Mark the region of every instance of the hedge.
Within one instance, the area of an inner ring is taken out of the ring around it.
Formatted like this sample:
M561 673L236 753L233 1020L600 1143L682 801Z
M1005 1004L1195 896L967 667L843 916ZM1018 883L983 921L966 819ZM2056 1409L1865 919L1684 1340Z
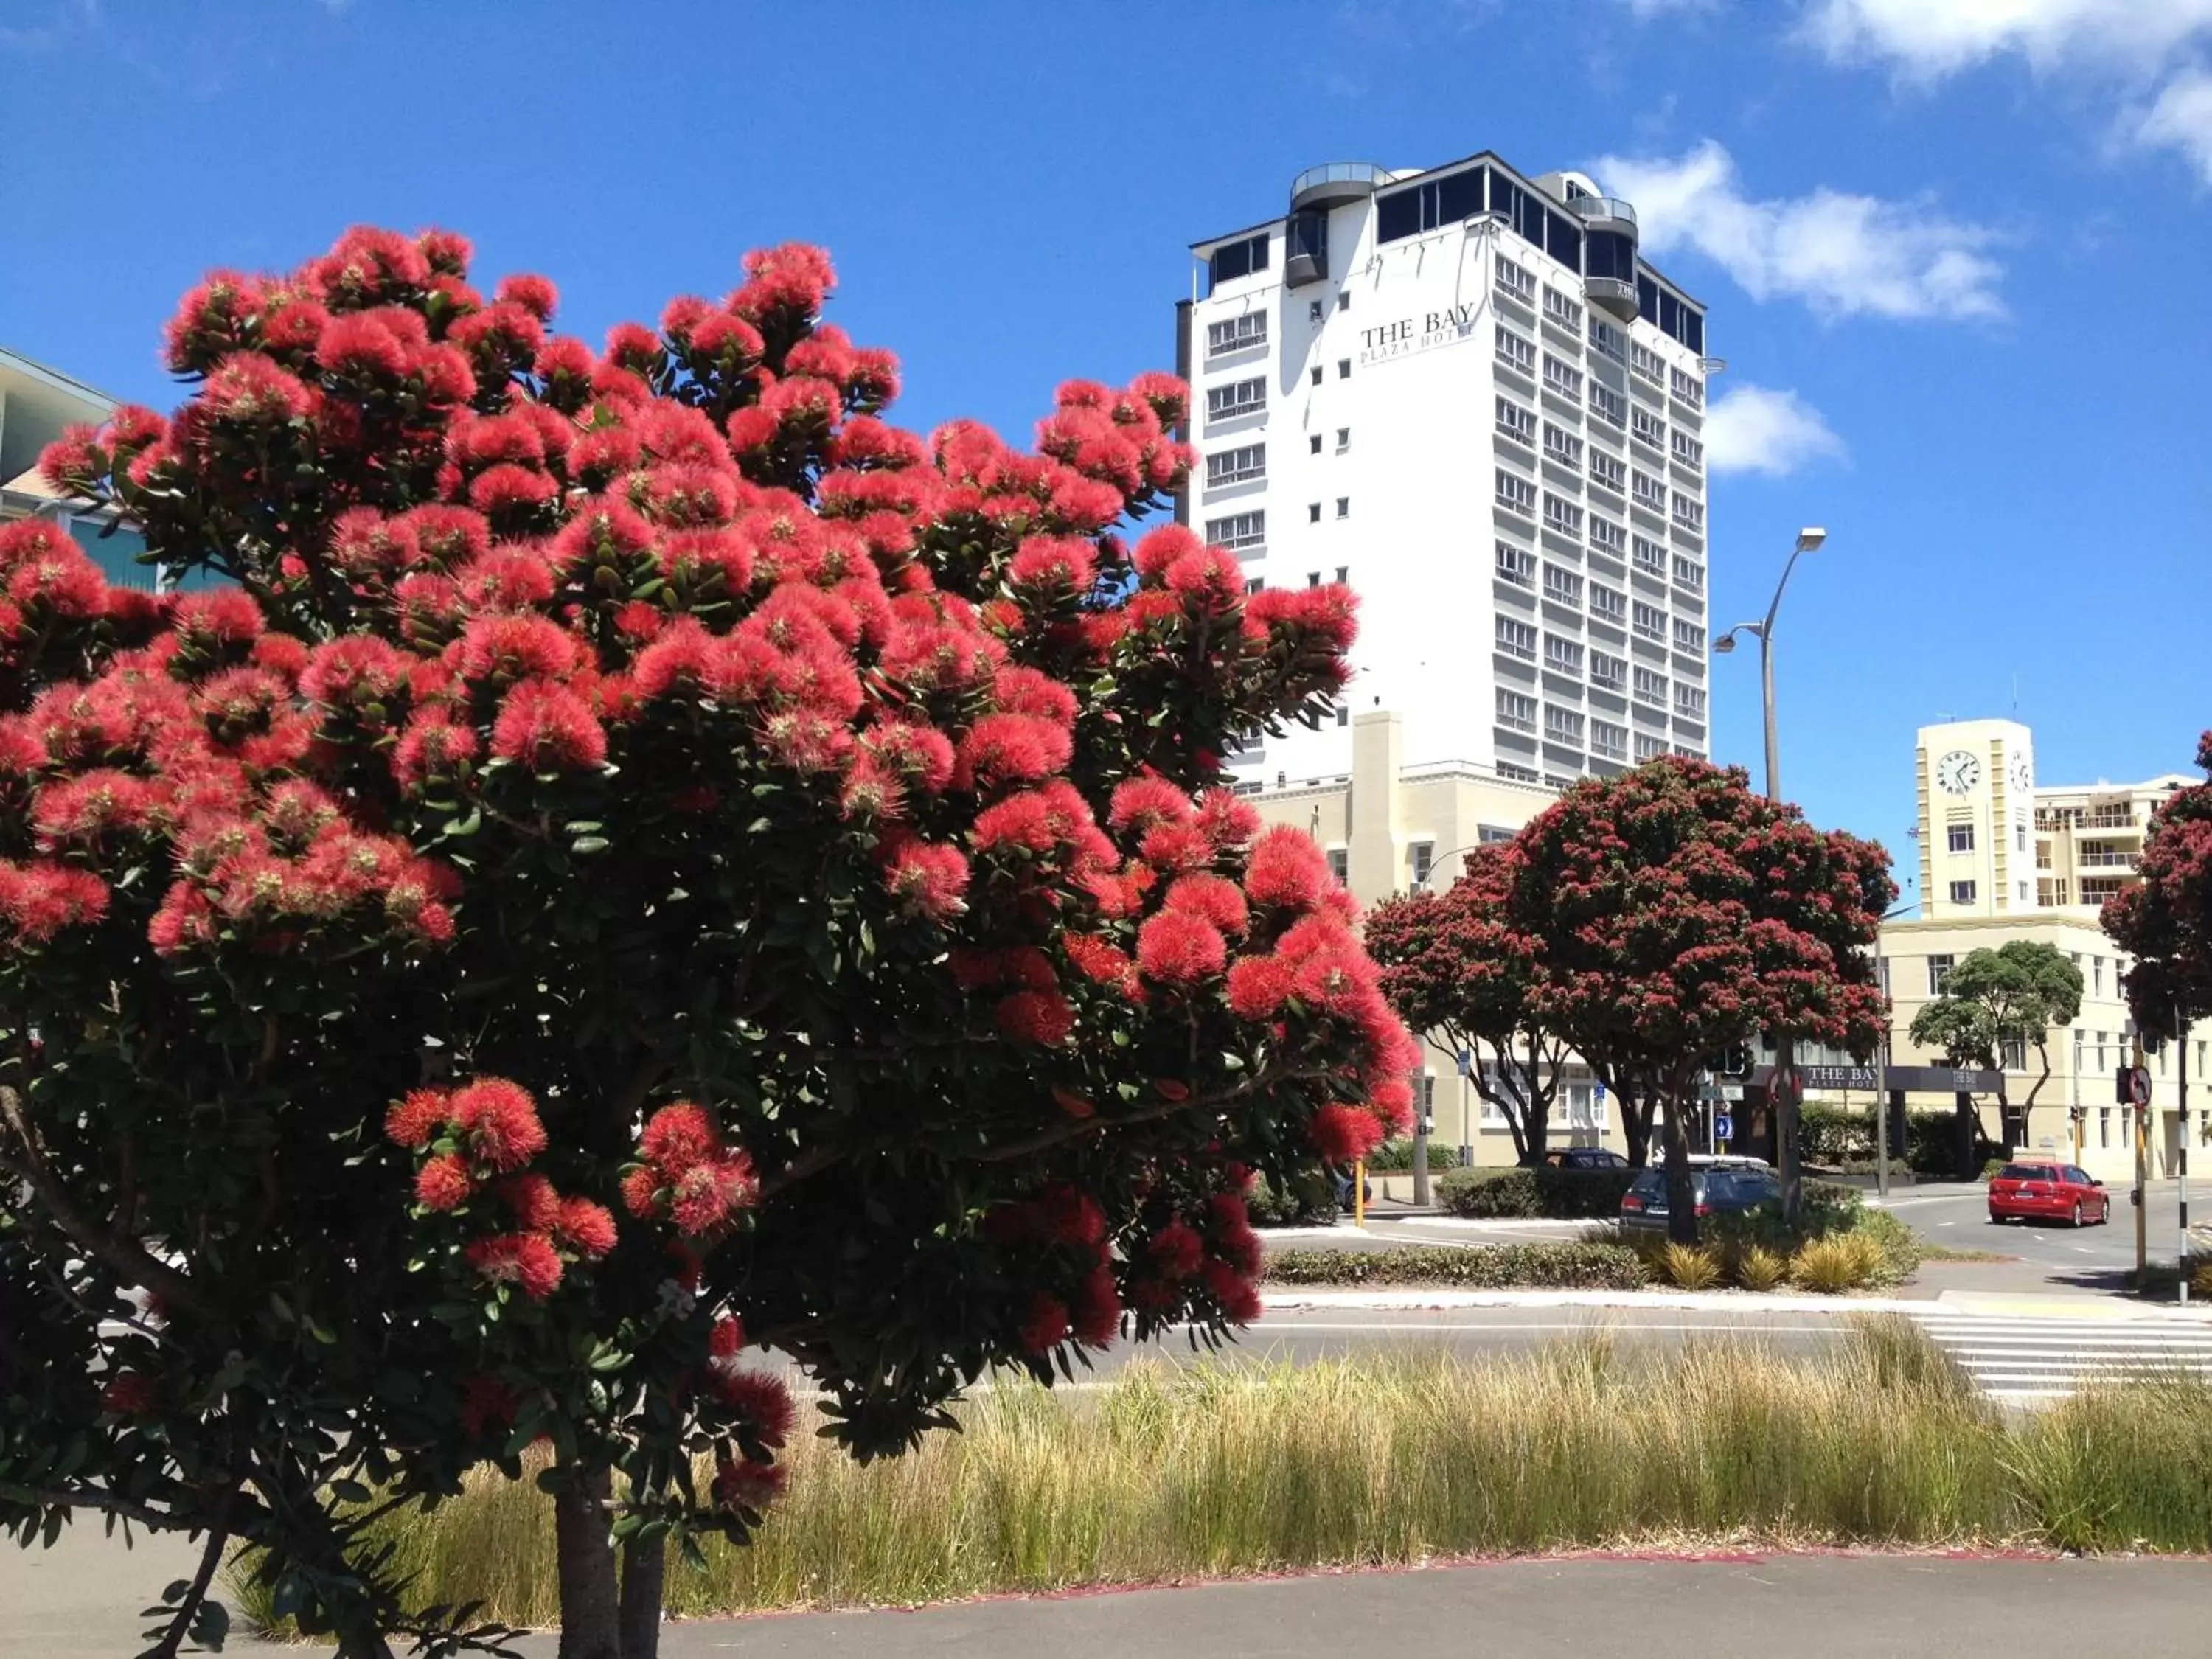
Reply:
M1620 1200L1638 1172L1632 1169L1578 1169L1541 1166L1457 1171L1443 1178L1437 1185L1438 1202L1456 1216L1482 1218L1514 1218L1571 1219L1613 1218L1619 1214Z
M1530 1242L1465 1248L1424 1247L1367 1251L1332 1249L1277 1251L1267 1255L1262 1281L1275 1285L1438 1285L1479 1289L1639 1289L1651 1282L1644 1261L1635 1250L1615 1243Z
M1365 1163L1370 1173L1404 1173L1413 1170L1413 1142L1409 1139L1385 1142ZM1459 1168L1456 1150L1431 1139L1427 1151L1428 1167L1431 1173L1451 1171Z

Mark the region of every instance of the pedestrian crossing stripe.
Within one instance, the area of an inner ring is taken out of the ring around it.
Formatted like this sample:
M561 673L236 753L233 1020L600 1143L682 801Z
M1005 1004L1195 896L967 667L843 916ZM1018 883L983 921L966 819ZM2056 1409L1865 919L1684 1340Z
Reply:
M2156 1318L2129 1320L2008 1318L1983 1316L1917 1315L1914 1321L1990 1398L2019 1403L2063 1400L2094 1382L2185 1375L2212 1380L2212 1324Z

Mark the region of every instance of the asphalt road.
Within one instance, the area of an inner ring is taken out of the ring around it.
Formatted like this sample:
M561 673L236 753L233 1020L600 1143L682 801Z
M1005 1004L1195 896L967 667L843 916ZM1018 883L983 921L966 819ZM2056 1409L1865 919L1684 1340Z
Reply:
M1986 1249L2017 1256L2038 1268L2057 1287L2106 1291L2121 1289L2121 1276L2135 1267L2134 1212L2126 1188L2112 1188L2110 1224L2076 1230L2063 1224L1990 1224L1984 1190L1978 1185L1893 1191L1887 1207L1932 1243L1957 1248ZM2147 1191L2148 1249L2151 1261L2172 1262L2179 1253L2179 1189L2174 1182L2154 1182ZM2191 1218L2199 1229L2212 1219L2212 1183L2199 1182L2192 1194Z

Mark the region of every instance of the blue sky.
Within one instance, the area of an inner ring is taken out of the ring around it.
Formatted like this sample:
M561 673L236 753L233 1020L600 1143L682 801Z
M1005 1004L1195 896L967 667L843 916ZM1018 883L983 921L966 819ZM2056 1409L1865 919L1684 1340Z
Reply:
M1529 173L1579 163L1640 206L1648 253L1711 307L1710 343L1730 365L1714 386L1713 621L1759 615L1798 525L1824 524L1830 544L1799 568L1778 634L1784 785L1814 817L1908 848L1915 725L2014 710L2034 727L2045 781L2131 778L2185 766L2212 710L2207 653L2207 330L2194 313L2212 290L2212 0L1513 0L1124 3L463 5L273 0L188 9L148 0L0 0L0 342L123 396L168 407L178 397L155 359L158 325L204 268L291 266L354 222L449 225L475 238L481 274L539 269L562 286L564 327L592 337L682 291L724 292L746 247L793 237L825 243L841 268L837 319L905 360L908 425L969 414L1023 435L1059 380L1170 364L1172 300L1188 291L1188 241L1279 212L1292 173L1323 159L1422 167L1488 147ZM1754 653L1716 664L1716 755L1757 767L1760 743Z

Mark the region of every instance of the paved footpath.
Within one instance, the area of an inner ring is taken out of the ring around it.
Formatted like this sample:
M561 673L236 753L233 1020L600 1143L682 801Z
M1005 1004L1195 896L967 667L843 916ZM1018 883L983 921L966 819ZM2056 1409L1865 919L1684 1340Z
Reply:
M1341 1659L1355 1654L1630 1656L1638 1659L2075 1659L2087 1652L2138 1659L2200 1659L2212 1649L2212 1562L1966 1560L1922 1558L1750 1557L1704 1561L1585 1559L1501 1563L1406 1572L1338 1575L1037 1600L1000 1600L919 1610L781 1617L669 1626L661 1645L662 1659L938 1659L938 1656L1049 1654L1055 1659ZM553 1651L532 1642L532 1659Z

